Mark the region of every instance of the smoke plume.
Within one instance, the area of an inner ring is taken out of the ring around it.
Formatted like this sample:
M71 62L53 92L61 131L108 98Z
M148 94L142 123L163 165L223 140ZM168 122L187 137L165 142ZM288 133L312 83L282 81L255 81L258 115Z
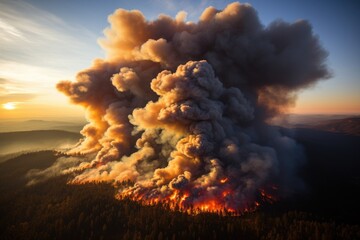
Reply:
M86 109L89 122L82 131L84 139L71 153L97 154L92 163L84 162L77 167L73 183L100 181L110 182L119 188L117 197L129 197L146 203L169 202L183 208L194 207L207 212L224 209L241 211L258 205L261 200L274 198L267 193L280 194L300 184L293 171L303 158L301 148L293 139L282 135L275 129L268 126L265 121L283 112L296 101L296 91L314 85L318 80L327 78L329 74L325 62L327 54L312 31L310 24L304 20L288 23L278 20L265 27L259 21L256 11L249 4L231 3L222 11L209 6L202 14L198 22L185 22L183 13L179 13L175 19L161 14L155 21L147 21L140 11L118 9L109 18L111 27L105 30L106 38L99 41L107 54L106 59L97 59L90 68L79 72L74 82L62 81L56 87L69 97L73 103L81 105ZM124 181L132 183L125 186L117 184Z

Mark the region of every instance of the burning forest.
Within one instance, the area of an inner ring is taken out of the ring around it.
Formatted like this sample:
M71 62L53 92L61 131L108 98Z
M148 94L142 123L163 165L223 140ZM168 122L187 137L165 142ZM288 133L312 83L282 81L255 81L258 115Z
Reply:
M284 112L287 108L295 103L297 91L312 86L319 80L328 78L330 74L325 63L327 53L322 47L310 24L303 20L289 23L278 20L265 27L261 24L254 8L247 4L233 3L221 11L211 7L206 8L197 22L186 22L186 13L180 11L175 18L163 15L152 21L147 21L140 11L116 10L109 18L111 27L105 30L105 38L99 41L107 54L106 59L96 59L91 67L78 73L75 81L61 81L57 86L58 90L68 96L72 103L83 106L86 110L89 123L82 130L83 140L68 153L92 156L91 161L84 161L79 166L66 170L75 174L71 184L80 184L99 181L112 183L117 190L116 198L129 198L147 204L166 203L175 208L186 211L191 208L211 212L225 210L231 212L241 212L254 209L264 202L271 202L303 187L302 181L296 175L296 170L305 158L301 148L296 141L267 125L268 120Z

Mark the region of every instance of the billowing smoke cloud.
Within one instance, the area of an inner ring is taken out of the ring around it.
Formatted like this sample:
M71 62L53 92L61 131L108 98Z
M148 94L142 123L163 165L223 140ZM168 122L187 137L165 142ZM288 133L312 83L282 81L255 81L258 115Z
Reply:
M75 82L63 81L57 85L59 90L69 96L72 102L86 107L90 123L82 129L83 141L72 153L97 153L96 158L90 163L82 163L77 169L82 171L74 178L73 183L97 181L108 181L117 186L119 182L130 180L133 184L120 187L118 197L126 196L149 203L163 201L174 203L183 208L192 206L205 210L242 210L252 207L276 185L277 192L284 192L299 183L293 171L302 159L301 148L290 138L282 135L276 130L266 125L266 120L282 112L295 102L296 92L330 76L325 64L327 54L320 45L309 23L303 20L292 23L277 21L265 27L260 23L255 10L248 4L231 3L222 12L212 7L205 9L197 23L185 22L183 14L179 14L175 19L163 15L152 21L147 21L141 12L118 9L109 18L112 27L105 31L106 38L99 42L107 53L107 59L95 61L92 67L79 73Z

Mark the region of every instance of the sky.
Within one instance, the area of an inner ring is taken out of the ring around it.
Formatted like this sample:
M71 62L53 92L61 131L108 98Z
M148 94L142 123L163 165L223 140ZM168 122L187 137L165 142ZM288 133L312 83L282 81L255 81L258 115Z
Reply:
M213 6L218 9L222 9L232 1L214 0L144 0L140 1L112 0L101 1L95 0L57 0L0 0L0 120L23 118L33 119L50 118L80 118L84 116L84 112L81 107L70 104L67 98L56 90L55 85L61 80L74 80L77 72L91 66L92 61L96 58L105 58L105 53L96 42L103 37L103 30L109 26L106 18L118 8L141 10L148 20L152 20L162 13L174 17L179 11L183 10L187 12L187 20L195 22L206 7ZM333 76L329 79L320 82L316 85L299 93L296 105L288 112L302 114L360 114L360 48L358 44L360 40L360 29L358 25L360 21L360 1L352 0L339 1L279 0L265 1L248 1L257 11L262 24L266 26L276 19L282 19L288 22L294 22L300 19L306 19L312 24L314 33L318 36L323 46L329 53L327 63Z

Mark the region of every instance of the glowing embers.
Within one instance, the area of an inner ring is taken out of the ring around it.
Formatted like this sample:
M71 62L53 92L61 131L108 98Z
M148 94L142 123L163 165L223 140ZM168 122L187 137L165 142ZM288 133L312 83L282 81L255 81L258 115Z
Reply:
M220 183L224 184L225 183L228 181L228 178L224 178L220 180Z
M261 189L259 190L262 201L270 203L275 203L273 202L277 201L277 197L274 196L276 195L273 195L267 192L263 189ZM272 191L276 191L277 189L278 188L274 189L273 187Z

